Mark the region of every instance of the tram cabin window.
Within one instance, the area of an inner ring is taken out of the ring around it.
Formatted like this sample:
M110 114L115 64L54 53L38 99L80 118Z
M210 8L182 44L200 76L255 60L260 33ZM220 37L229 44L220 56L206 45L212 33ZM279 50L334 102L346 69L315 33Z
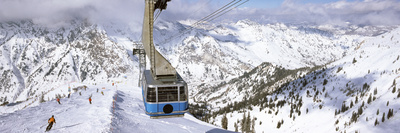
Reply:
M180 101L186 101L187 100L186 97L187 99L186 92L186 87L180 87Z
M174 86L175 87L158 87L158 102L163 102L178 101L178 87Z
M147 102L156 102L156 89L154 88L150 88L150 86L147 90Z

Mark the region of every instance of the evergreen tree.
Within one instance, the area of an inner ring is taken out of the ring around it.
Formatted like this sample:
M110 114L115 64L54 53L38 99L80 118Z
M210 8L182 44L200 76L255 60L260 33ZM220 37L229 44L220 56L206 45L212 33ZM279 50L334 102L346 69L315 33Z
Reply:
M278 130L281 126L281 122L279 121L278 121L277 126Z
M246 129L245 127L246 131L246 132L250 132L251 124L252 121L250 117L250 113L249 111L246 119L246 127L245 125Z
M238 132L238 124L235 122L234 124L235 132Z
M356 105L358 102L358 96L356 96L355 101Z
M396 91L396 86L394 86L392 90L392 93L395 93Z
M393 115L393 109L389 109L387 116L387 119L391 118Z
M353 60L352 64L353 62L353 64L357 62L357 61L354 57Z
M353 101L351 101L350 105L350 109L351 108L354 106Z
M376 120L374 124L375 126L379 124L378 119L377 121L377 117Z
M350 123L352 122L356 122L357 120L357 115L353 110L351 118Z
M45 102L43 92L39 100L40 104L41 103Z
M308 84L307 79L305 79L303 83L303 87L304 87Z
M242 133L245 132L246 126L246 115L247 114L243 113L243 117L241 123L241 131Z
M400 91L398 91L397 99L398 98L400 98Z
M377 111L376 115L379 115L379 109L377 109Z
M228 120L226 114L225 114L222 119L221 122L221 124L223 129L227 129L228 125Z
M360 106L358 109L358 116L360 116L363 112L363 108Z
M338 67L337 72L335 73L339 73L343 68L342 67Z
M324 79L323 83L324 87L328 82L328 80Z
M256 118L254 118L252 119L251 132L254 133L255 133L255 124Z
M370 87L366 82L363 86L363 90L368 89Z
M342 106L341 111L344 112L348 110L348 108L345 103L342 103Z
M293 109L290 109L290 113L289 117L292 118L293 113Z
M385 120L385 111L382 116L382 122L386 121Z
M389 119L390 118L391 110L390 108L387 115L387 119Z
M369 104L370 104L372 100L372 96L370 94L367 102Z

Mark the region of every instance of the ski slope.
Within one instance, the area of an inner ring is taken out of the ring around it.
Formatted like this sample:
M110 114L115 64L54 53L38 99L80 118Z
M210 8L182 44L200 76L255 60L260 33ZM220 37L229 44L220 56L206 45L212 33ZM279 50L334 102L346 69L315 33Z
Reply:
M183 117L159 119L152 119L144 113L144 108L141 93L141 89L135 85L128 85L127 81L114 84L110 83L98 85L89 85L81 83L71 83L70 86L76 87L86 85L87 89L83 89L71 94L71 98L65 97L60 99L61 105L55 99L30 107L10 113L4 113L0 115L0 133L29 132L44 132L47 126L47 121L53 114L57 122L49 132L59 133L68 132L136 132L140 133L163 132L223 132L225 131L212 125L196 119L191 114L187 114ZM64 89L63 93L68 91L68 87L63 87L52 91L61 92L60 89ZM92 95L92 104L89 104L88 98ZM12 106L6 106L1 108L4 110L7 108L15 108ZM100 94L102 90L104 95ZM96 91L98 87L99 92Z

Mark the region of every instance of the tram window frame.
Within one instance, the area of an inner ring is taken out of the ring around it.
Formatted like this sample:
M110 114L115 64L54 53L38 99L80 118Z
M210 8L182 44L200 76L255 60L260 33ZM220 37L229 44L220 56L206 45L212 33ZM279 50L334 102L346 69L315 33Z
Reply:
M171 87L158 87L158 102L173 102L178 101L178 86L175 86Z
M157 100L157 95L156 88L154 87L149 87L147 88L146 101L149 102L156 102Z
M187 87L186 86L182 86L181 88L180 86L180 97L179 101L187 101L187 92L186 94L187 90Z

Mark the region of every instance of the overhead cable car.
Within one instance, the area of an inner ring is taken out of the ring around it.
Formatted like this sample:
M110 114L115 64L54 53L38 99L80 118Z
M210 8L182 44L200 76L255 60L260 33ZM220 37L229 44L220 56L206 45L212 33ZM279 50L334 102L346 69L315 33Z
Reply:
M154 13L158 8L157 18L163 10L165 10L168 2L172 0L145 0L145 8L142 33L142 43L136 43L136 48L133 49L133 54L139 56L139 64L140 69L139 84L142 88L143 101L145 106L145 111L151 118L168 117L183 116L188 110L188 88L186 83L167 60L155 49L153 42ZM250 0L232 0L231 2L193 24L192 27L205 22L211 21L249 1ZM146 70L146 55L150 62L150 70ZM189 28L186 31L193 28ZM181 34L176 35L180 36Z
M171 0L145 0L145 8L143 25L142 34L142 42L137 44L137 48L133 49L133 54L139 54L140 70L141 74L139 78L139 84L142 88L142 92L143 100L145 108L145 113L152 118L168 117L172 117L183 116L185 112L187 112L189 107L188 104L188 90L186 82L182 78L176 71L174 67L155 49L153 42L153 35L154 13L155 10L159 9L159 12L166 9L167 3ZM150 70L146 70L146 55L150 61Z

